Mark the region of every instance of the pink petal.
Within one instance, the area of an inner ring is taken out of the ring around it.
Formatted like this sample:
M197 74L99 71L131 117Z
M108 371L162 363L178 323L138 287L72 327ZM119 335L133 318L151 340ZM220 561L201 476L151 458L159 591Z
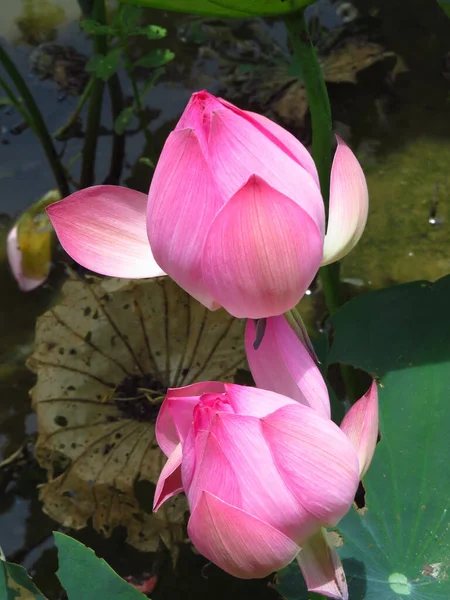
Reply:
M235 472L227 457L223 454L223 449L215 436L208 431L203 431L194 436L191 429L183 447L182 476L183 487L188 498L190 509L194 510L203 492L207 491L234 505L240 506L242 501L241 489Z
M312 176L307 170L300 165L296 156L264 128L251 116L241 114L234 106L234 110L225 108L212 111L208 145L210 166L219 187L229 199L243 186L250 176L254 174L263 179L272 187L293 200L313 219L322 235L324 231L324 206L316 175Z
M281 477L299 502L324 525L335 525L351 507L359 481L359 469L357 455L352 445L340 429L330 420L323 418L314 410L301 404L286 406L262 419L264 436L271 449L274 460Z
M154 499L153 511L157 511L164 501L173 496L183 491L181 476L182 447L179 443L169 457L162 470L157 483Z
M233 471L241 496L240 500L231 501L229 497L208 487L207 489L222 499L266 522L298 543L306 539L321 526L321 522L297 500L279 473L277 461L265 439L261 426L261 422L258 418L227 413L219 413L211 426L210 434L217 442L225 459L221 469L222 478L226 469ZM323 488L323 494L328 491Z
M188 526L188 533L197 550L206 557L231 575L242 578L262 578L283 567L294 559L298 551L298 547L294 542L267 523L227 503L210 493L204 491L191 516Z
M361 477L365 474L372 460L377 441L378 433L378 392L375 380L366 394L354 404L344 418L341 424L341 429L347 436L356 449L359 458L360 472Z
M242 111L247 119L257 123L262 129L267 137L272 140L286 153L292 156L296 162L304 168L312 176L318 187L320 186L316 165L311 155L307 149L296 137L279 125L262 115L252 112L246 111Z
M178 443L183 442L192 423L193 410L201 395L207 393L222 393L225 391L224 384L219 382L201 382L178 388L169 388L167 392L166 397L160 409L156 423L156 437L159 445L163 451L167 456L171 455Z
M108 185L92 187L78 191L61 201L50 205L46 210L51 220L61 244L67 253L78 263L91 270L104 275L128 278L143 278L160 276L165 274L153 258L146 233L145 220L147 197L142 193L126 188Z
M6 248L8 261L13 275L17 282L20 289L25 292L31 291L46 282L47 276L39 279L34 279L24 276L22 268L22 254L19 247L18 236L18 227L16 224L10 231L7 237L7 241Z
M228 383L224 385L227 394L228 400L235 413L245 416L263 417L277 410L283 406L290 404L297 404L294 400L283 395L262 389Z
M348 600L348 593L347 584L344 571L339 557L336 551L330 544L327 539L327 532L322 529L311 538L302 548L297 557L298 562L307 585L308 590L320 594L339 600Z
M224 202L219 193L208 165L202 152L198 138L192 129L172 131L166 142L160 158L150 187L147 218L149 239L154 256L163 269L186 291L209 308L218 308L213 297L206 288L202 279L201 258L206 235L214 217Z
M218 213L209 230L205 244L203 260L203 274L204 280L213 297L229 312L236 317L260 318L277 315L287 311L298 303L318 270L322 254L322 239L316 225L303 209L290 199L274 189L258 176L251 176L248 181Z
M213 110L222 108L221 100L203 90L192 95L185 109L176 126L175 131L186 129L193 129L199 141L205 156L209 153L207 149L209 134L210 124L210 115Z
M324 250L322 266L341 259L355 246L361 237L366 224L368 212L368 190L364 174L360 165L350 148L337 136L338 145L333 161L330 184L330 201L328 225L324 245Z
M316 410L323 417L330 418L330 406L327 388L324 380L318 368L307 349L299 339L283 316L267 318L265 332L259 348L255 351L253 344L255 337L255 326L252 320L247 321L245 340L247 357L256 386L282 394Z

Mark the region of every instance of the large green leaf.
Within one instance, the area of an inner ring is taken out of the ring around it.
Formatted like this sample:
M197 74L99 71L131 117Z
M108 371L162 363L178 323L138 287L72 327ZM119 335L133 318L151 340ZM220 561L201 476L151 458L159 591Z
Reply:
M58 551L59 568L57 575L66 591L69 600L98 600L102 599L127 600L144 600L145 596L121 578L104 560L97 557L93 551L74 539L60 533L54 532L55 540Z
M300 9L314 2L316 0L120 0L121 2L129 4L137 4L143 6L160 9L219 17L271 16L286 14Z
M382 379L379 391L381 440L378 444L373 462L364 480L365 506L362 510L352 509L337 527L343 543L339 550L348 579L350 600L398 600L408 596L413 600L442 600L450 598L450 529L447 511L450 494L450 326L448 315L450 300L450 276L435 283L418 282L364 295L351 301L334 315L335 336L329 359L345 362L379 375ZM280 573L280 591L289 599L303 600L306 596L298 567L294 564Z

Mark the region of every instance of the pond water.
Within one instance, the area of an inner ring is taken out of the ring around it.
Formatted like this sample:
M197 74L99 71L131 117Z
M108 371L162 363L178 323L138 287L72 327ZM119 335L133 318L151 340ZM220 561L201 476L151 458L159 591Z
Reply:
M342 262L342 276L350 295L364 290L417 279L433 280L450 272L450 121L449 117L450 23L431 0L411 0L406 10L403 0L358 0L353 3L320 2L309 10L310 18L333 30L344 28L339 44L328 44L333 32L319 38L324 58L334 56L327 64L335 130L353 147L365 169L371 200L369 222L359 246ZM55 579L56 557L50 531L59 526L42 513L35 487L46 479L31 457L38 425L28 395L35 377L23 366L33 347L35 320L57 296L62 276L60 266L44 287L27 294L19 291L5 261L5 238L13 218L55 186L43 153L32 132L20 127L21 119L14 111L0 107L0 376L0 462L23 446L23 454L16 469L0 469L0 544L9 559L23 563L50 598L58 598L59 590ZM169 27L165 44L177 53L162 82L148 95L148 107L154 117L150 126L159 148L193 90L204 87L228 97L237 104L257 110L268 109L308 142L308 118L292 122L291 115L299 110L299 95L280 95L276 80L269 90L254 68L249 76L256 84L244 83L232 60L263 63L273 44L282 54L286 41L282 22L236 24L194 21L176 15L146 11L145 21ZM51 131L60 127L78 102L76 96L62 94L55 83L31 74L30 53L42 41L71 46L88 57L93 49L78 25L79 9L76 0L23 0L3 3L0 8L0 39L25 77ZM195 588L196 597L221 598L234 593L243 597L276 598L275 592L254 582L228 583L225 593L223 575L212 566L201 572L204 561L184 546L176 575L165 553L150 557L126 545L122 530L108 542L88 527L76 535L91 546L125 576L158 570L161 581L153 597L176 597ZM142 133L128 134L123 182L146 192L151 170L137 162L146 145ZM111 141L110 102L106 96L97 161L97 182L101 182L107 173ZM320 286L316 284L301 305L312 327L324 317ZM65 146L65 158L81 153L83 138L72 138ZM364 63L368 44L379 45L373 52L384 57ZM120 75L126 96L132 93L124 73ZM73 177L78 178L79 162L73 163Z

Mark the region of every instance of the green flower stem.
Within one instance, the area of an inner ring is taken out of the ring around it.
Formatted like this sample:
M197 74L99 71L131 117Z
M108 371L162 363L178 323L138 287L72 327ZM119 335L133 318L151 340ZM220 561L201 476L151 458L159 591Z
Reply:
M61 162L48 129L40 111L27 85L13 62L4 48L0 44L0 61L17 90L22 99L23 105L15 99L12 91L3 79L0 79L0 85L27 122L32 130L39 139L55 178L57 185L62 197L70 195L70 190L65 170Z
M111 105L113 129L113 137L111 157L109 174L106 179L106 183L116 185L120 182L123 166L125 154L125 134L117 134L114 130L114 123L123 110L124 105L122 87L117 73L114 73L108 81L108 88L111 101Z
M88 99L92 89L95 79L94 77L91 77L88 82L83 91L82 95L81 95L75 108L72 112L64 125L59 128L53 134L54 139L64 139L65 135L69 132L77 120L84 106Z
M306 90L311 116L313 138L312 143L312 153L318 171L322 195L325 207L326 219L328 221L331 163L332 125L330 103L320 64L309 34L303 11L285 17L289 38L294 55L300 66ZM338 262L321 268L320 274L326 305L331 316L343 303L343 299L339 276L340 267ZM349 400L353 403L357 398L357 387L353 372L346 366L341 364L341 372Z
M85 139L83 150L80 184L82 188L92 186L95 180L95 166L102 108L104 89L104 82L96 77L94 82L90 96L89 108L87 117ZM102 24L106 24L106 17L105 0L94 0L90 18ZM102 54L106 56L108 48L107 36L98 34L94 36L94 55Z

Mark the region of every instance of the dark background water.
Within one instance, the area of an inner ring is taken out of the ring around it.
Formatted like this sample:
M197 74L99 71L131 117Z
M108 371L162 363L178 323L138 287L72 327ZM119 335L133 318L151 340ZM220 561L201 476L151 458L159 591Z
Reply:
M342 262L342 276L350 293L416 279L435 279L450 272L450 177L449 173L450 151L450 23L433 0L359 0L351 3L321 1L309 9L309 18L332 30L321 38L325 55L334 51L332 45L326 49L336 29L345 26L345 39L357 38L380 44L391 57L357 73L356 83L329 83L335 129L349 142L363 164L367 176L371 202L369 222L359 246ZM55 185L43 153L31 130L13 133L22 120L13 110L0 109L0 462L23 445L27 451L18 469L0 469L0 544L7 557L23 564L52 599L59 593L55 577L56 561L51 532L57 525L42 513L35 486L45 478L32 459L32 447L37 429L36 419L30 408L28 392L34 380L23 364L32 349L35 321L58 291L58 277L52 277L46 286L29 294L20 293L5 261L5 239L11 220ZM0 5L0 37L28 82L51 132L59 128L76 104L78 98L61 94L55 82L40 79L31 73L30 54L36 45L49 39L90 56L92 44L80 30L76 0L24 0ZM199 60L200 49L212 47L212 38L195 39L191 22L184 16L147 11L144 19L167 27L170 32L165 44L177 53L161 83L148 96L148 108L155 114L150 127L160 147L193 90L206 86L212 93L230 84L230 94L240 90L239 79L223 81L223 63L206 52ZM107 542L89 528L78 533L79 539L92 546L125 576L158 570L161 582L153 597L227 598L232 594L262 598L275 597L275 593L260 582L238 582L228 579L212 565L202 572L204 561L185 547L175 576L169 559L163 553L154 558L140 553L125 544L123 532L119 531ZM146 192L150 175L148 167L136 164L146 145L141 132L127 136L126 157L123 182ZM103 117L104 130L98 148L97 179L100 183L107 173L111 140L110 107L106 96ZM246 29L229 24L232 35L215 47L223 59L238 56ZM303 310L312 327L324 316L320 288L315 286L303 302ZM261 25L282 49L287 41L282 22L270 21ZM244 108L257 106L259 97L244 93L235 102ZM65 156L74 156L81 151L83 139L70 139ZM308 120L296 132L308 142ZM126 95L132 92L125 76L120 73ZM351 68L353 57L350 51L343 69ZM287 112L297 110L296 102L287 105ZM79 162L73 166L74 177L78 177ZM274 81L272 95L279 93Z

